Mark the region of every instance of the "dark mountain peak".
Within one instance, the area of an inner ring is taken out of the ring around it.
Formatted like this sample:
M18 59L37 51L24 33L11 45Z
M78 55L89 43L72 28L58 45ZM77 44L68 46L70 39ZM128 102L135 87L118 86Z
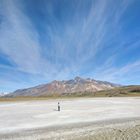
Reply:
M91 81L93 79L89 78L86 78L87 81Z
M77 76L73 79L78 80L84 79L82 78L78 76Z
M85 82L86 80L85 79L78 76L74 78L75 82Z
M54 84L61 82L60 81L55 80L50 83Z

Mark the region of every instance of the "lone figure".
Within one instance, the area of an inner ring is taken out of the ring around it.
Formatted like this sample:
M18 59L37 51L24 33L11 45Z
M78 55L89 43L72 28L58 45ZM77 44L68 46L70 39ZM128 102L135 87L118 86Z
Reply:
M58 101L58 111L60 111L60 103Z

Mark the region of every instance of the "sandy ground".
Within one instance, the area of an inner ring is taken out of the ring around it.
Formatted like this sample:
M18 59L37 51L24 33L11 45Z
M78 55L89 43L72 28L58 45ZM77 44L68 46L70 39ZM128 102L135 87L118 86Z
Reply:
M134 140L140 140L140 97L122 97L120 98L89 98L83 99L85 98L73 99L67 99L40 101L33 101L11 102L0 102L0 139L5 140L29 140L34 139L32 140L65 139L73 139L80 140L93 139L101 140L99 139L112 140L118 140L127 139ZM59 113L57 110L57 104L58 100L60 102L61 110Z

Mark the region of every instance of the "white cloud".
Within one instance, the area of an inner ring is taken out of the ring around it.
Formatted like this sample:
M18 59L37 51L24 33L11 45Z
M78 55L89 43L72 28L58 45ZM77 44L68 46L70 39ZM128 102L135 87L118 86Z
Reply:
M15 66L14 68L6 67L8 69L25 72L27 73L44 76L44 79L61 79L71 77L71 75L80 74L84 67L88 66L93 60L93 66L100 56L97 56L98 52L102 51L103 56L106 48L105 44L111 44L113 39L115 39L122 28L121 24L120 24L122 16L134 0L123 0L114 4L114 1L110 0L102 0L92 1L90 6L89 11L86 15L79 14L79 8L83 3L83 1L79 1L74 5L77 10L73 12L71 17L65 17L71 22L64 21L61 24L61 20L59 21L54 13L53 4L51 4L45 9L41 10L45 13L47 10L50 24L49 25L46 20L45 28L46 26L46 38L49 37L50 44L46 41L47 43L43 46L40 45L44 44L39 40L40 36L31 19L25 14L24 9L20 0L1 0L1 7L0 7L3 18L0 24L0 52L1 52L7 55L9 61ZM117 80L127 74L132 72L130 71L135 68L138 70L139 62L132 64L125 65L119 68L114 67L113 65L117 59L118 52L121 51L122 46L125 42L118 39L118 43L115 49L112 45L112 51L110 55L103 60L102 66L98 69L93 69L93 74L90 69L89 73L95 75L98 79L113 80ZM47 54L50 59L45 59ZM44 22L45 22L45 17L43 18ZM52 48L49 50L50 46Z
M38 37L38 34L32 24L30 20L24 13L22 10L22 6L20 2L19 4L19 1L11 0L3 0L1 4L3 5L2 13L4 18L4 19L1 25L0 36L0 51L5 54L6 54L10 61L15 63L15 64L19 70L24 72L31 73L41 73L43 69L46 70L46 65L50 66L51 67L48 63L47 60L43 59L42 55L41 54L40 45Z
M118 84L118 81L123 83L131 83L131 81L129 82L129 79L133 79L140 78L140 76L138 75L140 72L140 61L136 61L122 66L120 67L108 67L106 70L105 68L97 69L96 79L97 77L97 79L101 79L103 80L117 82Z

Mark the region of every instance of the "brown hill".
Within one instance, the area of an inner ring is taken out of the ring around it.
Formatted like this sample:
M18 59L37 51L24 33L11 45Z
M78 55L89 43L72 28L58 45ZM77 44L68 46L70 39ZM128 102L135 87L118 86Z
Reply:
M78 77L74 77L76 78L70 80L56 81L56 80L52 82L47 84L41 85L34 87L25 89L21 89L17 90L14 92L8 95L9 96L42 96L62 95L69 95L77 93L93 93L97 91L107 90L112 89L115 87L118 87L119 85L104 81L101 81L88 78L86 79Z

